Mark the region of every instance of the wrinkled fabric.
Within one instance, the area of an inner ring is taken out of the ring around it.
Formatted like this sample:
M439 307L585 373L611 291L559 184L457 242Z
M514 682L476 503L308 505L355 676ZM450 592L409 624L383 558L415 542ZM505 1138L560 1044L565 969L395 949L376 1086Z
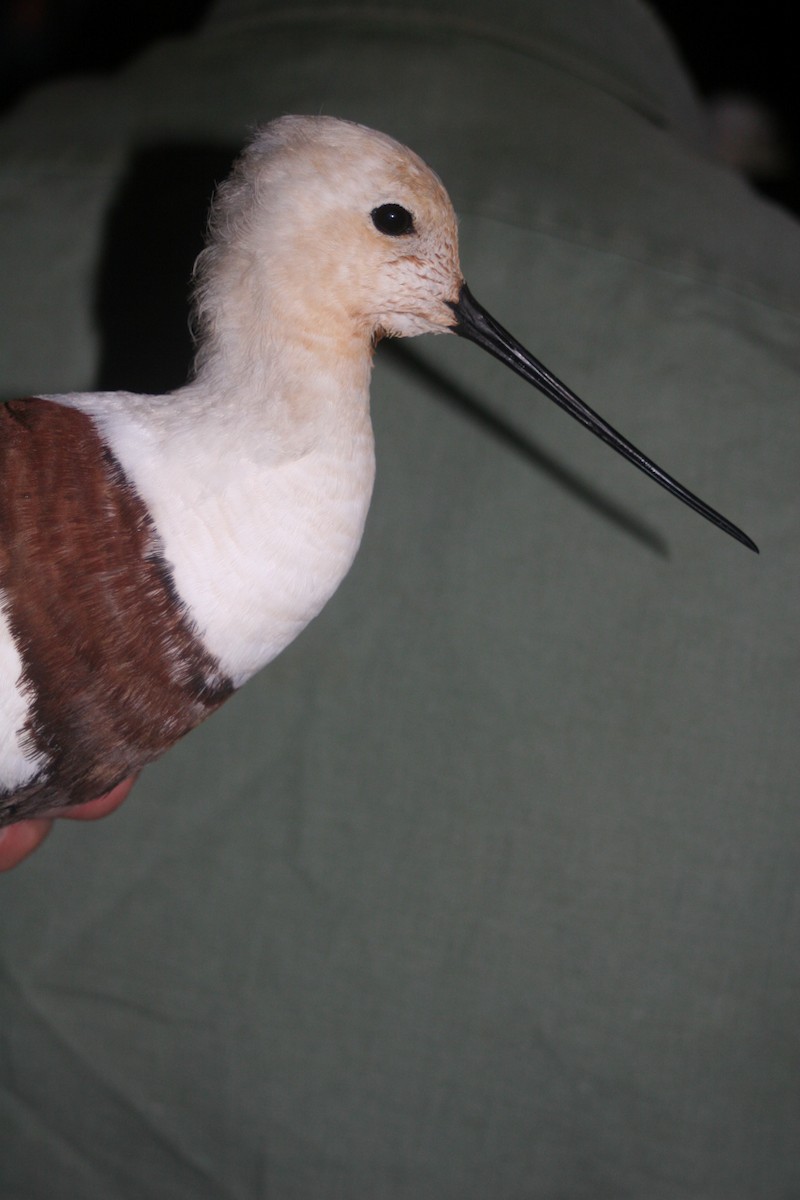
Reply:
M442 175L461 218L462 263L472 291L519 339L637 445L746 530L762 548L757 558L681 506L474 346L445 337L379 348L372 390L379 474L365 539L354 569L326 610L277 661L145 775L117 816L92 827L65 822L32 860L0 881L0 1190L10 1200L218 1200L470 1200L568 1197L572 1200L759 1200L800 1194L798 1054L798 657L800 229L705 154L703 113L650 10L622 0L475 5L438 0L400 9L319 3L295 11L256 0L227 0L192 37L161 43L112 76L67 80L38 90L0 126L0 395L105 387L161 390L181 383L192 352L186 329L187 281L210 190L253 125L287 111L332 113L378 127L409 143Z

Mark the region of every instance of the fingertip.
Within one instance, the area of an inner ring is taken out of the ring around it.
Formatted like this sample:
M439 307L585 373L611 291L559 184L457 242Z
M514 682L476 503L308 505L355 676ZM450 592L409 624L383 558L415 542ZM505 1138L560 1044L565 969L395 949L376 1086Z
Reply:
M23 820L0 829L0 872L9 870L17 866L36 850L50 833L55 818L91 821L107 816L118 808L127 797L138 778L134 776L123 781L106 794L90 802L61 810L49 817Z
M60 810L57 814L59 818L77 820L95 820L103 818L116 810L127 797L134 785L138 776L133 776L123 781L104 795L94 800Z
M0 871L6 871L15 867L36 850L50 833L53 822L49 819L31 819L18 822L0 830Z

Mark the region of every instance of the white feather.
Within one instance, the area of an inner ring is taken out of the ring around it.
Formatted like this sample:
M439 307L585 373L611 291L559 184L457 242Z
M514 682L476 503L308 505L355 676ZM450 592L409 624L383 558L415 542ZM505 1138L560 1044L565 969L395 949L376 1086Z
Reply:
M0 780L0 791L9 791L21 787L35 778L46 765L46 758L32 750L23 737L22 732L30 714L30 697L22 687L22 662L9 626L4 597L0 599L0 766L2 773Z

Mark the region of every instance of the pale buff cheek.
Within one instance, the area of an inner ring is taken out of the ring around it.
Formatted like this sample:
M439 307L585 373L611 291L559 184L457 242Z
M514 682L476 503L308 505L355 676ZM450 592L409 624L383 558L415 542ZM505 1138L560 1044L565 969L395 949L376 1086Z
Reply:
M405 256L386 264L379 294L383 307L373 309L374 324L385 333L392 336L413 336L425 333L440 333L449 331L455 319L447 301L456 301L463 281L457 259L445 254L428 257Z

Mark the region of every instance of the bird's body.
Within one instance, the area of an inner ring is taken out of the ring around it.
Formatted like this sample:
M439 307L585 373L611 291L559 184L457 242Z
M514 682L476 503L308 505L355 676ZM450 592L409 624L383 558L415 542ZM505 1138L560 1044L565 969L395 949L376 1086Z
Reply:
M0 717L0 824L98 796L167 749L288 644L320 610L348 570L360 542L372 491L374 460L368 397L373 348L379 337L454 331L484 345L689 503L731 531L732 527L643 458L533 360L470 298L459 267L455 216L442 184L416 155L384 135L332 118L288 117L268 125L243 156L214 203L209 243L197 270L198 357L195 378L166 397L103 392L16 400L0 411Z
M155 423L156 400L117 393L29 399L5 406L0 459L20 501L0 518L6 612L0 618L0 651L11 667L0 674L0 720L9 740L0 752L4 795L47 808L94 798L168 748L286 646L318 612L349 568L361 538L372 487L374 460L366 394L353 393L353 424L346 436L320 437L317 445L269 463L270 441L260 448L257 429L240 445L221 430L201 443L194 434L213 432L199 417L178 419L197 399L180 393L160 399L165 420Z

